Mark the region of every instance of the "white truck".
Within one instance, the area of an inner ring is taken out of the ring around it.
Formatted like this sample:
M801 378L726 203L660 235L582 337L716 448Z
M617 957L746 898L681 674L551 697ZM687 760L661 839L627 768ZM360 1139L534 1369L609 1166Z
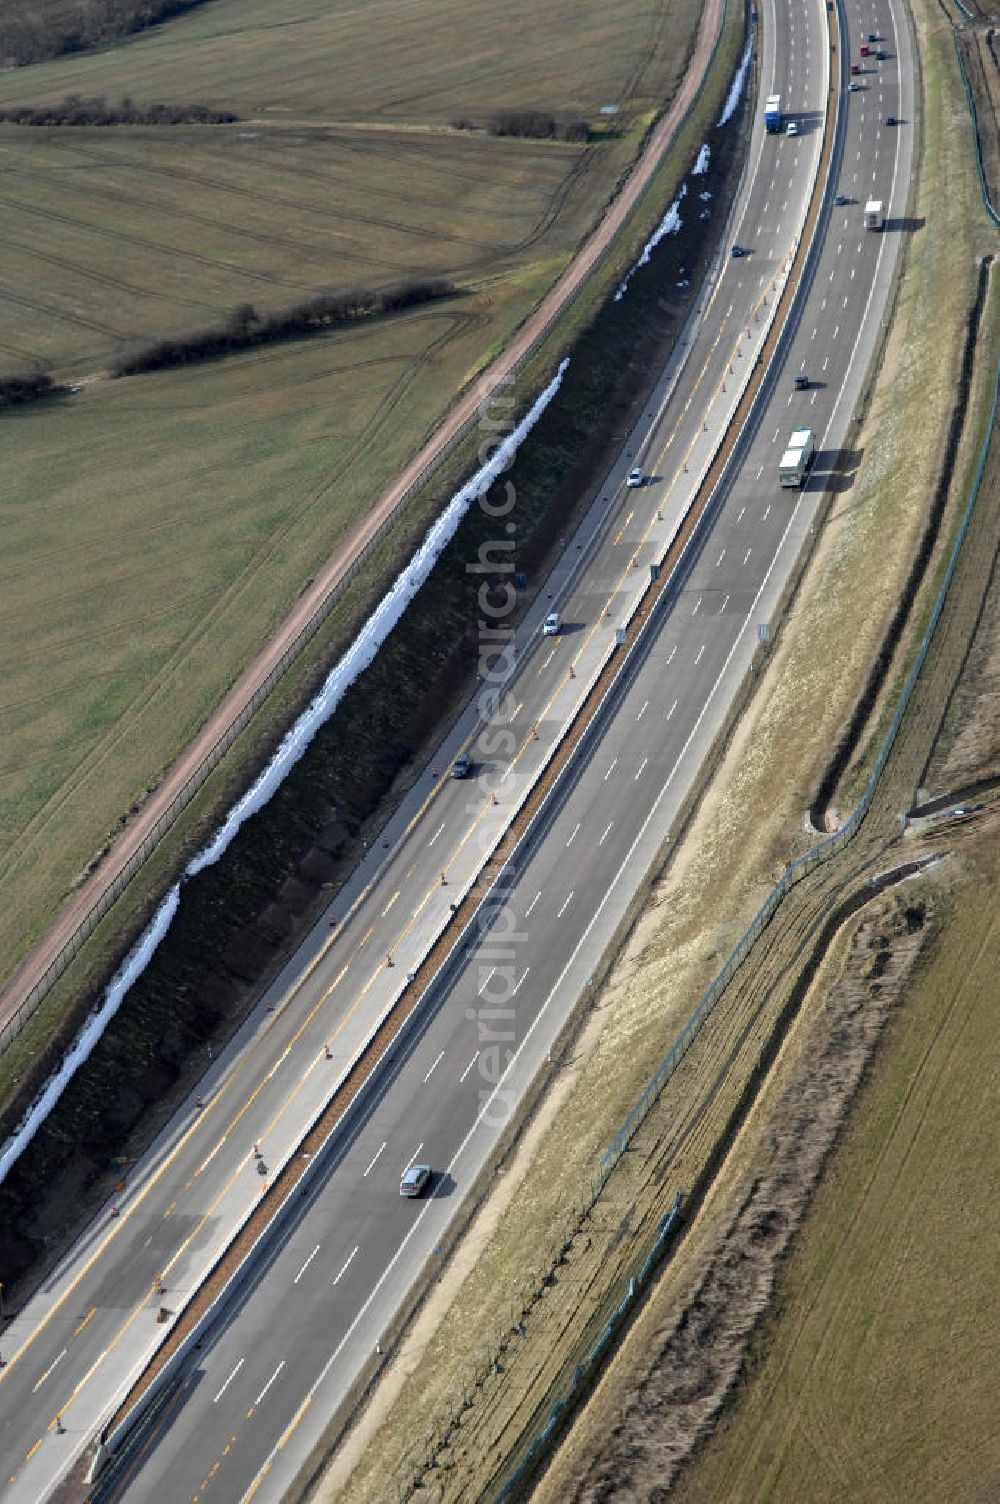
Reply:
M864 211L864 228L869 231L881 231L884 225L884 208L882 200L867 200Z
M792 432L780 462L778 472L779 482L782 487L801 487L815 453L815 443L812 428L804 427Z

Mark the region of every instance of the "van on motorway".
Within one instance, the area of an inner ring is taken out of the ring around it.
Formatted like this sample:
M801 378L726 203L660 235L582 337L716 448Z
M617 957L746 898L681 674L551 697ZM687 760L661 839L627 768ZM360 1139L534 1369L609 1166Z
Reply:
M555 636L560 634L562 624L561 615L558 611L553 611L548 614L543 624L543 635L550 636Z

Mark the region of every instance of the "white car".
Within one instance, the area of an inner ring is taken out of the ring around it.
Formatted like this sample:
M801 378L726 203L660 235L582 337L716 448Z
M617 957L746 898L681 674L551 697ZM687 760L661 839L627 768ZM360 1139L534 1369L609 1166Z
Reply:
M630 470L626 478L626 487L633 488L641 487L644 483L645 478L643 470L637 467Z
M798 136L798 124L794 120L787 122L786 129L786 136Z
M559 635L561 628L561 614L557 611L553 611L548 614L543 624L543 635L550 636Z

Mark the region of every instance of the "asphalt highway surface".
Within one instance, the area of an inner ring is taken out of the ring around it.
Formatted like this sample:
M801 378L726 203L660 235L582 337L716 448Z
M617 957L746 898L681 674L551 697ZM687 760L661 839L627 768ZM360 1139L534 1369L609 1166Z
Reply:
M820 230L824 241L783 368L774 374L743 465L686 557L601 712L600 736L543 809L535 836L504 888L504 914L471 952L418 1040L394 1061L374 1105L322 1184L303 1198L280 1250L188 1372L108 1498L134 1500L280 1499L417 1275L435 1257L447 1224L580 994L671 822L743 676L808 532L857 402L887 300L909 185L913 74L909 35L885 0L849 3L850 58L870 31L879 32L888 59L864 61L859 90L843 94L845 121ZM829 58L824 7L766 0L761 41L761 96L778 91L799 133L766 137L757 122L730 236L750 253L731 260L728 243L680 357L670 363L641 423L518 638L516 673L482 737L472 707L319 928L117 1197L5 1334L0 1399L4 1499L34 1504L48 1495L147 1362L163 1323L171 1320L273 1178L442 929L533 784L637 603L653 562L664 554L731 413L796 247L819 158ZM804 423L816 430L819 455L802 492L778 487L777 466L790 431ZM429 1195L415 1202L398 1196L400 1174L414 1162L434 1169ZM866 235L861 216L868 196L886 202L887 232ZM476 776L459 782L445 776L452 757L468 743ZM564 619L559 636L542 637L540 620L555 605ZM636 462L650 479L630 490L623 477Z

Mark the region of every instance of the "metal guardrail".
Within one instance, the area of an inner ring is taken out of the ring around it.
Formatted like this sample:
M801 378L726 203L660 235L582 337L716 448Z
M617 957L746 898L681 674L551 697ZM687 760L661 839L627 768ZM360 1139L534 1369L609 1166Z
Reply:
M997 362L990 418L971 490L930 616L875 763L855 810L843 826L787 867L713 981L602 1157L601 1178L603 1183L649 1113L690 1045L788 892L795 885L852 840L866 816L907 709L941 615L976 504L995 429L1000 398L1000 361Z
M473 422L471 418L424 473L412 484L390 516L332 588L249 701L208 752L123 869L82 919L75 932L0 1030L0 1055L9 1046L131 881L208 778L292 664L316 633L377 544L445 459L464 440ZM607 260L618 238L597 257L588 275L514 369L533 358L558 319L569 310ZM722 10L722 21L699 86L676 127L672 141L677 140L700 103L724 34L728 4ZM622 228L631 222L645 195L641 195ZM653 177L644 193L652 187Z

